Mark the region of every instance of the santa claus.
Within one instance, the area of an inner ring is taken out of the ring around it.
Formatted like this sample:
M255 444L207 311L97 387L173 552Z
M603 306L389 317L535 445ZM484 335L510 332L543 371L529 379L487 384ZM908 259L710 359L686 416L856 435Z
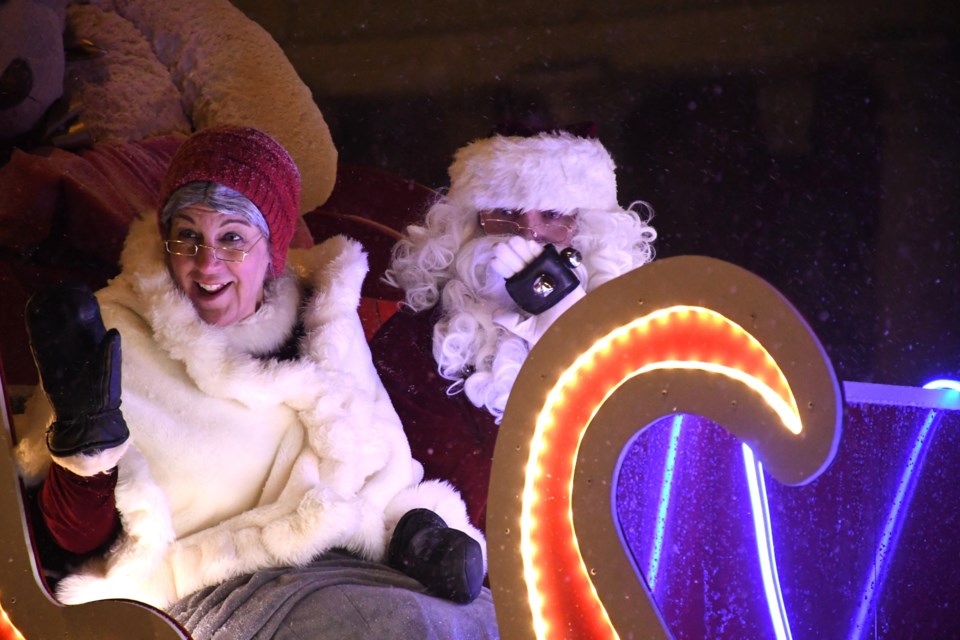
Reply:
M557 318L591 290L652 260L655 231L649 224L653 211L647 203L640 200L623 209L618 203L614 160L588 127L520 135L498 135L474 141L457 151L449 170L450 188L430 207L421 223L408 226L394 249L385 280L404 291L403 308L380 329L371 344L376 365L405 427L415 457L423 463L427 477L449 480L463 493L474 526L484 529L488 485L495 439L514 381L530 349Z

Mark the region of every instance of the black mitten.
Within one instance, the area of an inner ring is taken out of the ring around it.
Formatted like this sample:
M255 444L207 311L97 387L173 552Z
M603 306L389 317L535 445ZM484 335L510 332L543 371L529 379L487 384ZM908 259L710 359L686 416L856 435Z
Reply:
M98 303L90 289L83 285L65 283L39 292L32 296L26 306L26 322L31 348L43 386L57 417L47 433L47 445L52 454L62 458L80 453L90 455L121 445L130 435L119 408L121 400L121 354L120 333L115 329L105 330Z
M437 514L427 509L417 508L406 513L397 524L389 546L387 560L388 565L418 580L431 594L460 603L470 603L480 594L483 578L483 565L482 550L479 543L462 531L447 527L445 521Z

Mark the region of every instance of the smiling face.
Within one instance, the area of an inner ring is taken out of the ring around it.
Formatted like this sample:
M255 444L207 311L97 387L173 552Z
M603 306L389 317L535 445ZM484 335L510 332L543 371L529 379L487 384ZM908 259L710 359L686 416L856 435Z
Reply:
M203 321L218 326L226 326L247 318L255 312L263 298L264 283L271 260L269 254L269 242L263 241L261 232L241 216L221 213L202 205L192 205L173 213L167 240L201 244L194 256L179 255L168 253L168 265L175 283L191 302ZM231 262L218 259L207 246L229 249L238 249L249 252L241 262Z

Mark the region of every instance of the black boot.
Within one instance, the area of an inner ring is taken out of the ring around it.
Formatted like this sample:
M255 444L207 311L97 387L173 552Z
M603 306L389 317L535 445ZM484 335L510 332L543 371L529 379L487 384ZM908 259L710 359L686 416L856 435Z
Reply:
M79 454L92 455L123 444L130 435L120 410L121 383L120 378L121 357L120 336L116 329L105 330L98 303L89 288L83 285L63 284L35 293L27 303L25 314L30 344L43 386L53 408L56 418L47 433L47 447L56 456L64 457Z
M479 543L464 532L447 527L445 521L432 511L420 508L409 511L399 521L393 535L388 552L388 564L421 582L431 594L460 603L471 603L480 593L483 577L482 551Z

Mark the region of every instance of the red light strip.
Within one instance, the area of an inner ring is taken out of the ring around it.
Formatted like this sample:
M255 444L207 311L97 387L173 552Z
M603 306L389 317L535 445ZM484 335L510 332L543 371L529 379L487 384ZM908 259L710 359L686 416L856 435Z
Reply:
M594 344L564 372L550 392L538 417L526 470L521 519L521 556L536 637L619 638L596 592L581 555L574 530L571 500L574 473L579 445L594 415L618 387L633 376L657 369L680 368L723 374L742 382L761 395L779 414L787 430L798 434L801 428L798 408L785 377L770 355L750 333L720 314L702 307L678 306L661 309L617 329Z
M14 625L1 605L0 606L0 640L25 640L24 636L19 631Z

